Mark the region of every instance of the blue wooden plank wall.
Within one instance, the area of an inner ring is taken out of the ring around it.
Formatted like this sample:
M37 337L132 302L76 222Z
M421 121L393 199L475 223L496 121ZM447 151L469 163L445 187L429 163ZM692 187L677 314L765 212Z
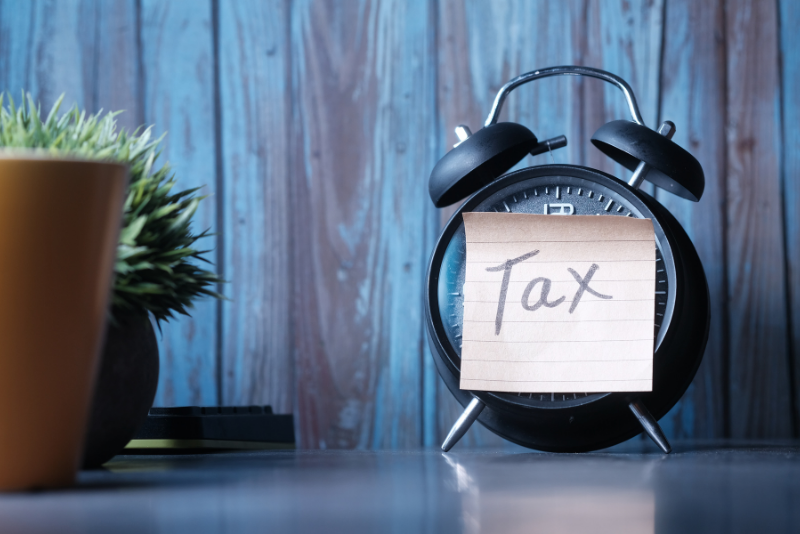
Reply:
M152 124L156 133L168 132L165 153L184 187L202 186L209 196L197 217L197 230L212 228L208 255L228 282L222 289L230 300L199 302L192 316L166 324L160 340L162 371L157 402L162 405L263 403L296 415L299 443L307 447L404 447L438 444L460 410L437 377L426 345L421 298L425 266L440 227L452 211L432 209L425 182L434 163L454 142L455 124L481 125L497 88L518 73L556 64L582 64L613 70L632 83L648 125L669 119L678 125L676 141L694 153L705 167L707 188L699 205L650 189L680 219L697 246L709 280L713 317L707 355L691 388L662 424L671 437L800 437L800 96L800 8L794 0L569 0L556 2L454 0L325 2L320 0L0 0L0 88L17 96L24 87L47 108L60 94L90 110L126 109L119 122L127 128ZM503 117L528 124L541 136L567 135L571 144L551 158L622 173L587 142L597 126L626 114L621 95L593 80L551 79L521 89L510 98ZM482 429L473 429L461 446L499 445L503 441ZM550 154L527 159L526 165L549 162Z
M216 159L214 42L213 37L212 8L210 0L183 2L163 2L159 0L142 0L139 5L140 24L139 37L141 58L144 122L155 126L155 136L168 131L164 156L174 167L180 178L180 185L187 188L204 187L203 194L212 195L216 189ZM162 373L156 402L160 404L214 404L218 402L216 349L219 305L210 299L196 304L191 318L180 317L163 330L159 345ZM202 203L196 215L195 228L216 230L216 203L212 200ZM201 247L210 249L217 248L215 237L209 237ZM216 261L212 253L207 259Z

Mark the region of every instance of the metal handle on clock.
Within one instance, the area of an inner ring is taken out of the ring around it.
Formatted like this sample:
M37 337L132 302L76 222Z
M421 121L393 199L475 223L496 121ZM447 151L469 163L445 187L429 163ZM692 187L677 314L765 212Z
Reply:
M537 79L553 76L564 75L584 76L597 78L616 86L622 91L626 99L633 122L646 126L639 110L633 91L627 82L618 76L603 70L589 67L575 66L559 66L533 71L519 76L506 83L499 91L494 101L492 108L484 126L489 126L496 123L505 99L512 90L519 86Z

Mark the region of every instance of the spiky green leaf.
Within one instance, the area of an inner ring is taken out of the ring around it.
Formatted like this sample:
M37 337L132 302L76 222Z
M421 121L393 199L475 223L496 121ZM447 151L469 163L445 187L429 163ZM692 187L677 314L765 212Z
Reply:
M215 290L222 281L213 271L201 269L197 263L209 261L193 245L197 240L212 235L208 231L192 234L191 220L200 203L206 197L196 195L198 188L174 192L175 177L168 163L157 165L164 136L152 139L152 127L138 128L132 133L116 127L116 116L121 112L89 114L75 106L59 116L64 97L60 97L44 119L36 102L24 92L18 108L10 94L7 101L0 94L0 148L26 149L42 154L119 162L129 166L130 181L124 205L124 218L115 265L116 277L112 303L113 308L135 311L149 311L160 321L174 317L175 313L186 314L195 299L202 296L224 298Z

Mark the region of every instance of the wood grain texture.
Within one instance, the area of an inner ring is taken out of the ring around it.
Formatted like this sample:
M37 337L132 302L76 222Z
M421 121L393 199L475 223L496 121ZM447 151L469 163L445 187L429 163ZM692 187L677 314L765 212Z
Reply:
M10 93L15 100L19 99L20 91L27 90L30 85L32 57L31 51L33 27L35 23L35 4L31 2L15 2L11 0L0 0L0 89L4 94L4 102L7 97L6 93Z
M726 5L727 79L727 196L728 298L730 314L730 353L731 435L736 438L787 437L792 435L790 384L788 371L786 285L784 264L783 211L779 179L780 139L779 123L776 119L779 103L778 43L776 2L729 0Z
M3 91L10 91L15 101L20 101L22 89L28 92L48 110L61 94L65 94L63 110L75 103L83 107L92 107L94 82L96 78L96 59L93 54L95 41L96 19L95 2L78 0L17 2L4 0L0 9L0 42L3 46L0 75L3 81Z
M117 118L118 125L131 131L144 124L143 95L141 73L141 57L139 53L139 17L138 2L134 0L96 0L97 19L95 52L96 58L96 74L93 93L93 108L97 110L115 111L124 110Z
M703 197L699 203L690 202L657 188L657 199L675 215L692 240L702 261L708 282L711 301L711 324L708 344L702 364L692 385L681 401L660 422L668 438L711 438L724 436L726 432L727 402L727 319L724 246L726 193L725 108L725 23L723 1L697 2L689 0L669 0L666 5L665 32L661 82L661 101L660 120L672 120L678 129L673 140L694 155L703 166L706 186Z
M780 0L780 34L782 87L781 85L782 163L781 174L783 186L785 217L785 232L790 302L790 316L791 366L793 373L794 430L796 438L800 429L800 349L800 95L800 3L792 0Z
M294 330L296 354L298 430L301 446L395 448L422 445L422 358L423 348L422 295L425 265L435 233L435 214L427 196L426 178L434 164L435 140L435 82L433 10L431 2L356 2L338 3L297 1L292 3L293 121L295 125L292 173L295 283Z
M619 74L630 82L638 98L640 108L648 124L655 124L658 110L659 65L663 4L659 2L604 2L601 9L596 3L575 0L566 4L519 2L478 2L451 0L439 3L439 74L438 93L442 154L456 142L452 127L463 122L477 130L483 123L498 89L512 77L543 67L570 64L578 64L602 68ZM569 140L568 148L549 154L526 158L517 167L555 163L591 164L614 173L620 168L593 148L589 140L595 130L607 121L627 117L625 100L617 89L596 80L560 77L538 81L515 90L507 101L500 119L519 122L529 127L542 139L564 134ZM439 402L438 441L442 440L462 409L441 382L436 382ZM484 429L476 427L463 438L461 447L497 445L503 441ZM444 210L448 219L451 210Z
M92 112L126 110L117 120L120 126L134 128L142 123L139 89L137 34L137 12L135 0L118 0L111 2L88 0L65 2L47 2L40 0L29 2L3 0L0 4L0 80L0 90L9 92L17 102L23 89L30 92L46 111L61 94L65 94L64 112L74 102Z
M145 123L155 125L154 134L168 133L162 158L173 166L179 189L202 187L201 194L212 194L215 181L214 60L211 9L211 1L182 0L167 2L143 0L141 6L141 33ZM218 402L216 377L217 303L210 298L198 302L191 311L192 317L177 318L164 325L159 341L161 368L156 405L213 405ZM216 210L214 197L201 203L193 221L193 231L198 233L210 228L214 232ZM214 249L216 238L209 237L196 244L202 249ZM215 256L209 253L208 257L212 262Z
M291 102L289 60L288 2L284 0L266 2L256 0L245 2L224 2L220 4L219 22L222 167L224 210L222 231L224 256L223 271L228 283L224 291L229 300L222 305L223 372L223 404L270 404L278 413L291 413L295 405L294 356L291 333L291 313L292 269L290 181L294 178L289 168ZM307 205L298 207L307 214Z
M664 0L656 0L596 2L588 0L584 3L585 25L577 34L577 38L586 40L578 46L583 53L578 63L603 69L618 75L627 81L632 88L645 123L652 128L656 126L658 115L661 46L662 42ZM587 139L582 164L608 172L627 181L631 172L617 164L587 142L598 128L609 121L620 119L631 120L625 99L617 88L597 80L588 79L583 82L581 103L583 112L581 116L583 136ZM646 181L640 189L652 194L655 188Z

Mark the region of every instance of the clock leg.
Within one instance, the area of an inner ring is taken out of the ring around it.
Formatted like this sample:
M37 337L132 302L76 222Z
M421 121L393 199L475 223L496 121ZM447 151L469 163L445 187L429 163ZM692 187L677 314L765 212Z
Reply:
M629 403L629 407L647 434L658 446L665 454L671 453L671 447L657 422L650 413L640 399L636 399Z
M485 404L477 398L473 398L456 422L445 439L441 447L442 451L447 452L459 441L471 426L485 407Z

